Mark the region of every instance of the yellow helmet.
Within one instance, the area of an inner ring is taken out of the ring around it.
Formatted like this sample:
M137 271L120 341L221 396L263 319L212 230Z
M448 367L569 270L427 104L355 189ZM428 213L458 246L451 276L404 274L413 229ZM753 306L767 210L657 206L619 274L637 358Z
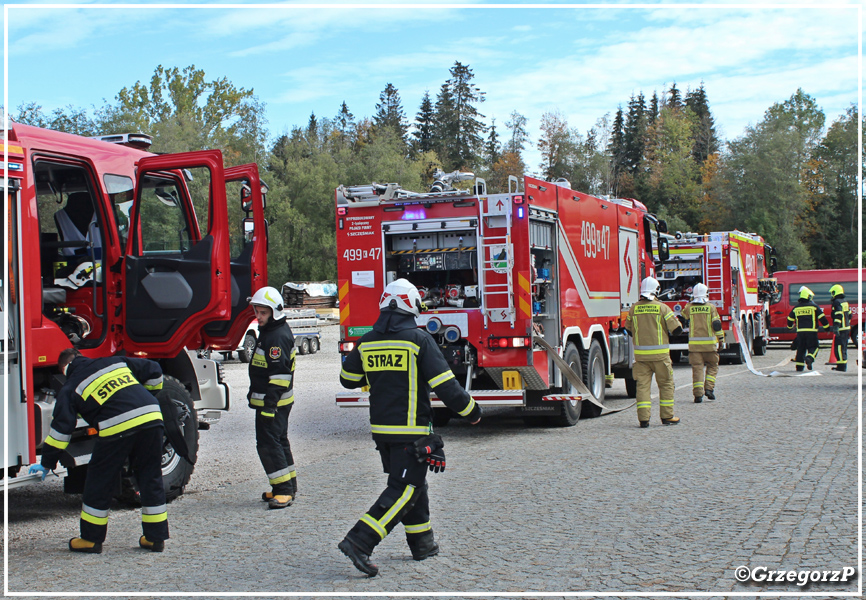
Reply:
M838 284L836 284L831 287L829 291L831 298L838 296L844 295L844 290L842 286Z
M814 298L814 292L805 286L801 286L799 293L799 298L808 300Z

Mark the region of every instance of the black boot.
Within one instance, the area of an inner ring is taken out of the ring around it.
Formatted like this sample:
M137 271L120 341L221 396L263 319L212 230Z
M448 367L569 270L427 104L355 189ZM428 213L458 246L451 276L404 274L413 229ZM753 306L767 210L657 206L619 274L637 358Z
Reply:
M702 403L703 401L703 396L698 396L694 398L694 403ZM709 394L708 392L708 396L709 398Z
M711 400L715 400L716 399L713 390L705 390L705 391L707 398Z
M420 535L407 536L407 542L410 548L414 560L421 561L438 554L439 552L439 547L435 540L432 530Z
M371 577L378 575L378 567L370 561L369 555L366 554L346 537L337 545L342 553L349 557L355 567L360 571Z

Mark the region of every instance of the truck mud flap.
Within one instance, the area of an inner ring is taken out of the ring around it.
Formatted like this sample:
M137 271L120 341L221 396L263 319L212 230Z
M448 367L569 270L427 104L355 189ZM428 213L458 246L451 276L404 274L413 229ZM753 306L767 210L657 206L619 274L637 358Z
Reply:
M590 402L598 406L608 413L618 412L629 408L635 405L636 401L632 399L612 400L605 404L598 401L592 394L580 378L559 355L555 349L543 338L537 335L533 337L533 342L537 343L544 348L562 373L579 393L580 392L582 399Z
M765 377L796 377L821 376L820 371L786 372L773 371L768 374L756 370L751 359L749 349L739 323L736 326L731 328L745 358L745 363L749 371L755 375Z

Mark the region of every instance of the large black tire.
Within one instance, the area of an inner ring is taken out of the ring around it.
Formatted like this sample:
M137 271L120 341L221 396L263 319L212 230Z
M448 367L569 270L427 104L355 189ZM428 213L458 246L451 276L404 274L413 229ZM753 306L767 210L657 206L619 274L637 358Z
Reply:
M637 392L637 383L635 379L627 378L625 380L626 393L628 398L636 398Z
M182 418L181 424L185 440L191 456L197 456L199 436L197 415L192 398L183 384L175 378L168 375L164 376L163 390L168 392L171 398L177 405ZM189 481L194 470L194 466L178 455L165 437L163 443L162 469L166 498L169 502L181 495ZM120 501L136 505L140 505L137 482L127 467L123 472L121 493L118 497Z
M247 333L244 338L242 348L238 352L238 357L242 362L249 363L255 351L256 343L256 337L250 333Z
M599 341L593 339L587 352L583 354L582 367L583 380L595 399L603 404L606 392L605 379L605 369L604 356ZM602 408L590 401L584 401L581 407L581 418L596 418L602 414Z
M314 354L318 352L320 348L320 342L318 337L314 337L310 338L310 354Z
M442 427L448 424L453 414L450 409L442 407L434 407L432 410L432 423L434 427Z
M308 337L304 337L299 340L298 346L298 353L302 355L307 355L310 351L310 341Z
M758 356L763 356L767 354L767 350L768 342L767 338L762 335L760 336L755 336L753 342L753 355ZM764 324L769 323L769 315L765 315L763 320Z
M562 403L562 409L559 415L552 416L548 419L551 425L559 427L568 427L576 425L580 417L582 401L567 401ZM573 343L568 343L563 358L568 365L583 380L582 369L582 362L579 351ZM577 392L563 375L563 394L568 395Z

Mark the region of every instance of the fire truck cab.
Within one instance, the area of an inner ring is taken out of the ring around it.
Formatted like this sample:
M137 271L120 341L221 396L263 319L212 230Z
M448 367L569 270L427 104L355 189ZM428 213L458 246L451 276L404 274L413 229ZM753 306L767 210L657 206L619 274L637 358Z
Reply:
M487 194L485 181L466 173L441 174L428 193L410 192L393 183L337 188L336 203L341 350L345 355L378 318L378 302L385 284L402 277L416 285L429 309L416 322L434 336L453 372L480 405L517 406L525 417L541 416L556 425L573 426L580 416L599 416L604 405L605 391L615 376L625 378L632 397L635 389L631 374L631 341L622 327L628 308L637 301L640 279L654 272L653 241L665 227L638 201L596 198L570 189L567 181L549 182L530 177L511 179L508 193ZM568 381L557 363L564 360L572 372L581 378L596 402L591 402ZM338 406L367 406L369 396L360 392L338 393ZM435 425L447 422L451 412L434 398ZM473 179L472 190L452 189L451 183Z
M736 363L742 363L745 359L739 337L741 333L750 355L765 355L770 337L769 302L775 290L775 280L770 275L776 264L775 252L759 235L736 231L712 232L707 234L677 233L669 238L669 259L659 267L657 277L661 286L659 298L679 314L691 298L693 286L700 282L708 287L710 303L716 307L721 317L725 340L719 351L721 356ZM682 335L671 340L671 353L675 363L688 349L687 325Z
M37 461L51 421L55 398L65 378L56 369L58 354L65 348L76 347L88 358L129 354L159 361L166 376L164 387L183 411L186 443L196 449L199 429L207 429L231 404L231 391L216 362L199 358L187 350L211 343L236 347L245 331L231 327L248 308L244 299L267 282L264 190L255 164L225 170L219 150L160 155L146 153L151 138L140 134L87 138L14 123L6 133L5 212L8 231L3 287L8 367L2 378L8 389L8 419L2 423L9 449L3 472L10 487L34 481L25 468ZM61 464L66 472L65 489L80 492L96 433L81 420ZM180 495L193 470L166 441L162 465L168 498ZM125 480L124 494L134 499L134 482Z

